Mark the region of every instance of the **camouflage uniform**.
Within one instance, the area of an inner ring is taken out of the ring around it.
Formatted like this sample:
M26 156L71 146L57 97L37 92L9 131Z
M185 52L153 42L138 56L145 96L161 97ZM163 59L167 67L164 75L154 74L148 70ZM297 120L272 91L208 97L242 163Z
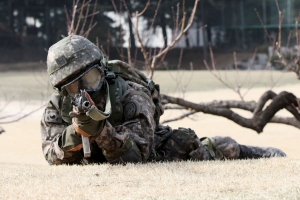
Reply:
M107 84L102 71L101 88L90 98L95 101L95 105L99 110L104 112L108 103L107 99L108 95L113 101L112 112L109 117L103 120L96 121L85 115L72 115L74 108L71 103L71 97L63 94L61 84L71 85L91 69L86 70L86 66L90 66L96 60L101 66L105 66L107 62L99 49L86 39L79 36L70 36L53 45L49 50L47 63L51 84L59 90L53 94L43 115L41 123L42 146L44 155L49 164L72 164L100 162L119 163L157 161L174 161L187 160L236 159L286 156L283 152L274 148L265 148L240 145L229 137L198 138L193 130L184 128L173 129L156 123L154 117L156 109L148 89L141 85L118 77L111 82ZM91 149L91 158L83 158L81 134L85 133L89 138ZM66 83L70 78L70 74L76 75L70 83Z
M95 149L92 149L92 159L99 160L96 154L99 150L98 148L104 149L103 153L107 160L114 159L115 154L121 154L126 152L126 145L131 146L138 152L139 158L138 162L143 162L147 161L153 148L154 140L154 132L156 125L153 118L154 112L154 107L153 103L146 93L143 95L137 95L135 91L142 90L142 86L129 81L127 91L129 91L123 100L124 104L133 103L139 106L138 111L131 119L127 119L122 124L113 126L110 124L115 124L115 121L105 120L103 130L98 134L90 138ZM44 116L42 120L42 135L43 151L45 156L49 163L53 163L57 164L64 163L68 163L72 162L77 163L81 161L82 157L79 153L82 148L70 145L68 146L63 144L68 144L68 136L73 135L78 136L78 140L80 140L79 134L76 133L69 115L72 109L71 105L71 101L69 97L62 97L57 93L52 95L51 99L44 113ZM98 107L103 110L105 105L100 103ZM99 102L105 102L105 95ZM102 161L103 155L100 155Z

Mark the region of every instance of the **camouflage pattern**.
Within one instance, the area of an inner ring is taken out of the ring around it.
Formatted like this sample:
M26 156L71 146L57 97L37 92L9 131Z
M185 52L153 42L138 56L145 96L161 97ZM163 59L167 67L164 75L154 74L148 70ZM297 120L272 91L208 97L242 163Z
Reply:
M196 135L194 131L190 129L182 128L172 130L169 126L156 125L153 119L154 109L153 102L144 95L138 95L135 91L141 91L144 87L135 83L128 82L128 93L123 102L135 102L139 107L139 114L135 117L129 120L125 120L121 125L112 126L109 120L106 120L105 125L99 136L91 137L92 145L96 146L97 153L92 151L92 155L91 160L100 161L107 161L113 163L160 161L204 160L223 159L246 159L270 157L282 157L286 156L281 150L269 147L259 147L240 145L236 141L229 137L216 137L210 138L213 143L214 158L210 153L208 147L203 144ZM77 163L82 163L83 158L81 149L74 151L69 150L80 144L80 135L76 133L72 124L65 116L63 121L61 115L67 116L71 108L64 106L66 96L61 98L58 94L54 94L48 106L45 111L41 126L42 128L42 142L43 152L46 159L50 164ZM99 106L100 108L105 106L103 98ZM98 159L104 155L105 159Z
M108 162L113 164L118 163L157 161L205 160L224 159L240 159L270 157L282 157L287 156L280 150L275 148L265 147L257 147L241 145L229 137L198 138L196 134L193 130L185 128L180 128L172 130L170 127L158 124L157 109L161 109L162 114L164 110L155 105L153 99L159 99L159 87L156 88L157 93L151 94L147 86L126 80L126 81L118 75L117 79L109 80L109 93L104 85L101 90L90 95L99 110L104 111L105 109L107 95L110 95L112 106L112 112L111 116L93 127L97 131L90 131L96 134L90 134L91 157L87 159L83 158L81 135L76 132L71 118L69 114L72 110L71 100L69 96L62 96L56 92L52 96L47 107L44 112L41 122L41 127L42 147L45 158L50 164L82 164ZM75 79L82 76L86 68L91 64L100 63L102 67L107 65L107 61L105 57L97 47L88 40L80 36L73 35L65 38L55 44L49 49L47 61L48 71L52 85L55 87L70 78ZM86 124L85 118L80 120L77 116L77 124ZM101 80L104 81L104 75Z
M170 161L197 160L212 160L235 159L252 159L261 158L280 157L284 157L287 155L280 150L276 148L268 147L263 147L249 146L238 144L236 141L229 137L222 137L218 136L210 138L203 138L199 139L193 130L184 128L180 128L177 130L170 130L170 128L159 125L157 126L155 135L156 147L157 153L161 160ZM204 139L208 139L211 143L211 149ZM163 139L162 139L165 135L169 135ZM159 160L156 157L155 161Z
M239 145L240 149L240 154L238 158L241 159L254 159L263 158L280 157L286 157L286 154L282 151L279 149L272 147L262 147L243 145Z
M157 142L156 147L158 154L163 154L160 156L163 156L162 160L167 161L171 161L194 160L209 160L209 154L207 150L201 143L199 139L193 130L184 128L181 128L177 129L171 130L171 134L167 137L165 142L160 142L162 141ZM156 141L158 141L157 137L162 137L163 134L162 131L164 128L160 125L159 131L157 131L156 137ZM166 131L169 128L165 128ZM168 133L163 133L166 134ZM161 143L163 144L158 144Z
M239 158L240 152L239 144L236 141L229 137L223 137L218 136L211 138L214 140L217 151L216 152L216 158L219 159L225 159L223 158L230 159L235 159Z
M222 137L218 136L211 138L215 141L217 150L216 155L218 158L223 159L255 159L260 158L281 157L286 157L285 153L279 149L271 147L262 147L243 145L237 143L236 141L229 137Z
M50 78L50 81L53 87L55 87L61 83L69 79L71 75L78 73L76 78L77 78L84 74L80 73L87 67L94 63L100 61L102 66L107 66L107 60L104 54L101 52L97 46L85 38L81 36L75 35L70 36L66 37L53 45L49 49L47 59L47 67L48 67L47 71Z
M212 157L207 146L201 143L193 130L184 128L181 128L173 130L169 127L155 124L153 117L155 107L149 95L143 86L132 82L127 82L127 90L122 92L127 94L122 101L124 105L129 102L133 102L139 107L135 110L139 112L131 119L127 119L120 125L112 126L109 120L106 120L104 127L100 134L91 138L92 144L92 156L90 160L98 162L108 161L111 163L136 162L157 161L205 160L220 159L240 159L270 157L282 157L286 155L280 150L275 148L257 147L241 145L229 137L214 137L210 139L213 141L215 157ZM46 109L41 123L43 152L46 159L50 164L61 164L66 163L71 164L76 163L82 163L83 158L82 149L77 149L81 142L81 137L75 131L68 114L71 110L70 101L67 97L62 97L55 93L52 97ZM103 95L97 104L98 108L104 110L106 95Z
M149 95L142 91L148 91L142 86L135 83L129 82L126 91L127 95L122 100L126 105L126 102L136 102L136 105L139 105L138 112L132 119L128 120L121 124L113 127L107 119L105 125L99 136L91 137L91 141L101 148L106 159L114 164L117 159L121 157L123 162L146 162L154 148L154 132L156 125L153 118L154 112L154 105ZM71 110L71 106L65 105L65 102L71 102L66 100L69 97L62 97L55 93L52 97L46 109L41 123L42 145L45 158L51 164L74 163L80 163L83 158L81 150L73 151L71 150L79 145L75 136L80 136L75 131L70 119L67 116ZM103 109L105 100L105 95L103 95L98 107L99 109ZM68 142L72 144L70 141L75 141L72 145L66 145ZM61 120L49 120L53 118L58 118ZM95 160L95 157L90 158ZM134 149L129 151L130 148ZM127 154L132 156L126 156Z
M151 94L152 100L154 102L155 108L154 121L155 119L156 124L159 124L160 117L164 112L164 108L162 104L162 100L160 94L160 89L159 84L155 84L152 80L148 78L140 71L130 66L126 63L122 61L118 60L110 60L107 67L108 71L113 72L117 74L124 79L124 80L133 82L139 84L143 86L149 90Z

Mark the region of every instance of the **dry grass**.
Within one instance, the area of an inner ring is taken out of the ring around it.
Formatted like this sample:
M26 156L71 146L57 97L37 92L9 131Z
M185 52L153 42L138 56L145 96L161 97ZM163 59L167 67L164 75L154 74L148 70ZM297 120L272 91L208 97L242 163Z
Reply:
M0 187L0 199L209 199L213 198L218 199L300 199L300 159L286 159L270 159L235 161L188 162L172 163L156 163L120 166L103 165L85 166L1 166Z
M227 87L219 81L208 71L195 71L184 70L180 71L158 71L154 73L154 81L160 84L162 93L182 92L181 88L187 85L186 92L212 91L218 89L227 89ZM263 87L266 88L271 88L276 81L276 87L285 86L288 84L298 84L299 82L295 74L291 72L271 71L262 71L258 70L252 71L239 71L238 73L234 70L229 71L225 70L217 72L227 84L228 83L234 87L237 87L240 82L243 94L250 87L254 85L254 87L259 88Z
M6 72L0 73L0 100L7 96L15 95L16 96L22 96L20 100L28 99L33 100L40 100L45 98L45 94L51 94L53 90L49 87L47 73L44 71L37 71L35 72ZM159 84L160 84L162 93L166 93L181 92L182 87L187 86L186 92L212 91L218 89L224 89L228 88L221 83L208 71L198 71L180 70L178 71L157 71L154 75L154 81ZM224 80L231 80L231 84L235 87L237 86L236 79L239 79L242 84L242 92L245 92L251 85L255 84L255 87L271 88L275 80L277 83L276 87L281 86L285 86L288 84L295 84L299 83L294 73L290 73L277 71L258 71L241 71L237 73L234 71L219 71ZM179 81L177 85L176 80ZM48 88L48 91L45 89Z

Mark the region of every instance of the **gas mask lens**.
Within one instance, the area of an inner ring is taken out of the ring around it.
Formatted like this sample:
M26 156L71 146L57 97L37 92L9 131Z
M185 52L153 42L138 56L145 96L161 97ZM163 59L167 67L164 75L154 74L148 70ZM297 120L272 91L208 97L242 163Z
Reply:
M99 90L100 85L101 75L97 68L93 68L83 76L74 82L67 85L63 87L71 97L74 97L75 95L80 93L80 90L93 91Z

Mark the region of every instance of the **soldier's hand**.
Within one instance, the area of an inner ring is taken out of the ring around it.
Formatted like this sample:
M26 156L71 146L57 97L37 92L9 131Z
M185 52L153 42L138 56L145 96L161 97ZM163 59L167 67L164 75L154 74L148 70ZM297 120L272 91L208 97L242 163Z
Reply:
M85 134L83 133L81 133L80 130L81 130L91 136L98 136L102 130L104 126L105 122L105 120L100 121L96 121L91 118L84 113L80 113L75 109L69 113L69 115L72 119L72 122L74 127L76 131L77 132L83 135Z

